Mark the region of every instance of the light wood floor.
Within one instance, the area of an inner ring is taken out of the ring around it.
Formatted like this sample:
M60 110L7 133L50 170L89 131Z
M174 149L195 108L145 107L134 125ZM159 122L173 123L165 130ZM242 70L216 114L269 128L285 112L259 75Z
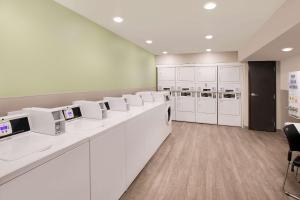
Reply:
M288 147L286 139L282 133L273 133L257 132L235 127L230 127L178 122L173 122L173 132L166 140L151 160L123 196L120 200L247 200L279 200L290 199L282 193L282 184L287 164L287 153ZM289 189L300 194L300 184L296 183L294 175L290 174L288 185Z

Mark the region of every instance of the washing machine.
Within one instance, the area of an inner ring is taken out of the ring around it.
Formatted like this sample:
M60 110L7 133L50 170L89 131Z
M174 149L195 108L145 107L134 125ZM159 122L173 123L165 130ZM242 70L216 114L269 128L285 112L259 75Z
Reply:
M172 113L172 118L174 121L176 114L176 95L175 80L171 82L162 81L164 82L158 82L158 91L164 92L168 92L170 96L170 102Z
M172 103L171 96L169 91L153 91L152 94L156 102L164 102L165 104L165 122L167 126L168 132L169 133L173 132L172 131L172 119L173 121L172 112Z
M197 93L196 106L196 122L201 123L213 124L217 124L217 66L205 66L201 67L197 67L195 68L196 78L196 89Z
M218 69L218 124L221 125L238 126L242 126L242 121L241 88L241 81L242 73L241 66L219 66Z
M54 137L49 135L36 133L31 130L31 121L26 113L21 114L10 114L7 116L1 117L0 122L0 162L12 162L17 161L31 155L40 153L51 149L54 144ZM18 113L22 113L19 110Z
M184 83L182 82L177 84L176 106L176 120L178 121L195 122L196 106L196 97L195 86L194 84L189 82L188 83Z

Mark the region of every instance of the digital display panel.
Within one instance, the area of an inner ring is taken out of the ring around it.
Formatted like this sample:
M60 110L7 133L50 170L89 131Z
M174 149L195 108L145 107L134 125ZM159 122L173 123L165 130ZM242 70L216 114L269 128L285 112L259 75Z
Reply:
M74 118L74 114L72 109L70 108L69 108L65 110L64 109L63 113L65 117L66 120L73 119Z
M11 127L10 122L3 122L5 123L0 123L0 138L11 134L12 132L12 131Z
M27 117L24 117L20 118L12 119L8 121L3 122L5 121L0 122L0 139L6 137L7 137L21 133L27 132L30 131L30 127L29 122Z
M0 131L4 132L8 130L9 128L10 127L6 124L0 124Z

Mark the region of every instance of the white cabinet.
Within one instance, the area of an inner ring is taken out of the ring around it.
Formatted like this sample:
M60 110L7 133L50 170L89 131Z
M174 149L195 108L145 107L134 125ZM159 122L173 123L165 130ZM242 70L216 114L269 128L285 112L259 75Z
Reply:
M148 113L146 117L147 121L146 130L146 157L147 161L153 156L161 144L169 133L167 121L166 117L167 113L166 106L167 108L167 104L166 104L165 108L160 106L152 110Z
M126 174L125 155L125 124L121 124L114 127L110 129L91 139L90 144L91 173L91 194L92 200L115 200L119 199L126 189L125 178Z
M130 120L126 124L125 143L126 151L126 182L127 188L140 172L159 147L170 132L170 128L166 118L166 106L167 105L163 104L149 111L142 115L136 117Z
M143 168L146 163L146 132L148 127L146 126L147 122L145 121L146 117L145 115L142 115L128 121L126 125L125 141L126 145L126 182L127 188Z
M90 198L89 150L89 143L85 143L80 146L40 166L35 168L20 176L0 186L0 199L3 200L65 200L69 199L74 200L89 200Z

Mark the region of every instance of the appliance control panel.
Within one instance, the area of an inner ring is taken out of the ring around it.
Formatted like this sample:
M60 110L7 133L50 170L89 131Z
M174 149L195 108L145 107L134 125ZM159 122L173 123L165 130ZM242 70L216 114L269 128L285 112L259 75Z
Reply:
M12 134L12 130L11 125L9 121L7 122L1 122L0 120L0 137L2 137Z

